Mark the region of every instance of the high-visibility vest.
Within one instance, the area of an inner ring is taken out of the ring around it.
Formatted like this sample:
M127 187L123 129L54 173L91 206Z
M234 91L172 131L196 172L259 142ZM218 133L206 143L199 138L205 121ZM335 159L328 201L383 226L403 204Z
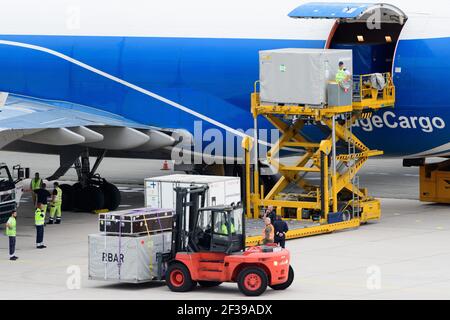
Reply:
M32 190L36 190L41 188L42 179L39 178L38 180L34 179L32 179L31 184L32 186Z
M42 214L42 212L38 207L35 212L35 225L37 226L44 225L45 221L45 215Z
M272 224L268 225L266 225L263 231L263 239L268 240L269 240L273 241L274 239L274 228ZM270 227L269 238L266 237L266 229Z
M228 229L226 225L227 224L222 224L221 228L222 230L222 234L228 235ZM232 234L235 233L235 228L233 223L231 223L231 232Z
M57 187L54 189L58 192L57 193L54 200L55 203L58 203L62 201L62 190L58 187Z
M337 83L341 83L343 81L347 78L347 75L344 69L340 69L340 71L339 69L336 75L336 78L335 79Z
M6 227L6 236L16 236L16 218L11 216L7 222L8 225L10 225Z
M221 233L226 235L228 234L228 230L226 224L222 224L221 227Z

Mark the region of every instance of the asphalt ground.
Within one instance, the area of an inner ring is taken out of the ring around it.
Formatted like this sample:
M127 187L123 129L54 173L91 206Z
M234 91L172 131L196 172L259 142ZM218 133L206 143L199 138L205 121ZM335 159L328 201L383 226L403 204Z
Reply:
M293 285L285 291L275 291L268 289L263 299L450 299L450 276L448 272L450 261L450 206L422 203L417 200L418 188L418 168L401 168L401 160L387 159L370 160L361 173L360 183L369 188L371 194L382 198L382 218L379 222L371 223L352 230L289 241L287 246L291 253L296 276ZM243 298L235 284L223 284L216 288L199 288L188 294L174 294L162 282L152 282L139 285L88 280L88 256L87 235L98 232L97 216L89 213L63 212L63 224L46 226L45 241L48 248L43 250L34 249L35 233L32 207L29 194L24 194L19 211L18 224L17 253L19 260L12 262L8 260L7 239L2 229L0 239L0 299L71 299L230 299ZM144 202L142 182L143 178L172 172L161 171L162 161L107 159L100 169L102 175L119 184L123 199L121 209L142 207ZM50 174L59 161L56 157L1 152L2 159L9 164L20 163L40 171L42 175ZM73 274L80 274L80 289L73 288ZM69 175L68 180L75 178Z

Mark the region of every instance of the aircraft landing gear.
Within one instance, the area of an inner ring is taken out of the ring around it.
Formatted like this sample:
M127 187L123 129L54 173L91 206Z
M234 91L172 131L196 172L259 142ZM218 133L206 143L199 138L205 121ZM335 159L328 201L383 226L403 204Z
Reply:
M87 185L83 187L80 182L73 185L64 184L60 186L63 192L63 205L62 209L67 211L74 210L88 211L89 212L102 209L107 209L110 211L117 209L121 202L121 196L120 192L116 186L98 175L96 175L89 180Z
M121 196L120 192L116 186L100 176L101 175L95 173L104 157L106 150L98 156L94 165L91 170L89 159L89 149L84 149L79 156L77 156L73 163L78 176L78 182L73 185L65 184L61 184L60 187L62 190L62 211L69 211L73 210L91 212L97 210L106 209L112 211L118 208L121 202Z

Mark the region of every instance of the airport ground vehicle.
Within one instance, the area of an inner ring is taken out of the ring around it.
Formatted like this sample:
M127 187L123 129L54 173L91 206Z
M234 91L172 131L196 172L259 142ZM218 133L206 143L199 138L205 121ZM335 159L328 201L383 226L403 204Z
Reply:
M294 277L294 272L290 264L290 252L275 245L267 245L245 248L245 222L243 209L239 207L224 206L208 207L203 207L206 188L202 187L181 188L176 188L177 198L176 214L173 222L172 245L171 253L159 255L160 263L166 264L165 281L171 290L177 292L184 292L192 290L197 284L207 287L219 286L222 282L237 282L240 292L249 296L258 296L265 292L267 285L276 290L282 290L287 288L292 284Z
M257 219L261 214L261 210L268 206L274 207L279 215L286 219L293 219L304 222L307 227L289 231L286 239L298 238L358 227L370 221L375 221L381 218L381 201L370 195L367 189L360 186L358 172L370 157L383 155L383 151L370 149L353 131L353 124L360 119L370 119L376 112L395 107L396 90L390 73L375 73L364 75L354 75L347 80L347 88L333 79L324 82L317 80L323 86L322 90L310 96L311 90L305 90L305 97L295 97L298 102L285 104L282 90L276 91L278 77L280 83L286 79L286 74L290 71L272 72L270 68L277 67L279 63L271 63L276 59L287 65L293 75L289 82L283 83L282 89L298 80L295 64L302 60L302 55L310 57L319 56L317 64L305 61L302 70L320 64L319 60L322 54L338 55L340 61L341 51L290 49L262 51L261 58L261 65L268 70L264 76L265 86L271 81L271 88L265 90L275 97L273 102L264 102L262 81L256 81L251 99L251 111L254 117L254 139L245 138L242 145L245 151L245 196L247 217ZM279 175L279 179L269 186L260 177L257 159L260 159L259 148L253 148L254 141L258 141L258 118L264 118L280 132L280 137L264 155L267 162ZM326 95L323 105L302 103L303 99L314 99ZM291 163L287 163L279 155L283 149L293 152ZM309 133L314 129L322 134L321 139L314 139ZM258 236L247 240L247 245L259 241ZM324 73L311 70L310 75L316 76ZM292 89L287 92L303 92L298 89ZM306 88L307 83L301 83L300 88ZM290 60L290 56L298 55L296 59ZM270 60L269 67L263 65ZM323 65L328 66L328 60Z
M13 211L19 206L21 196L23 191L22 187L21 182L23 178L29 178L29 169L22 168L18 165L14 166L13 170L17 172L17 177L15 181L8 167L5 163L0 163L0 224L5 223L8 219Z

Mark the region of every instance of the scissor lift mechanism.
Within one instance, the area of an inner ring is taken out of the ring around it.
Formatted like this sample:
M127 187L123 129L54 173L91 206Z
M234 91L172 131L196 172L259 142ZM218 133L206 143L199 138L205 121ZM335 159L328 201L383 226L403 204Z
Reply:
M281 134L279 140L272 144L266 156L269 165L277 169L281 176L272 189L266 192L260 182L258 163L258 147L253 154L254 158L253 175L251 163L252 138L246 137L243 142L246 174L246 214L248 218L258 218L262 207L273 206L283 218L315 222L317 223L313 226L287 232L287 238L296 238L331 232L342 229L353 228L370 220L377 220L381 217L380 201L369 196L367 190L360 188L356 175L370 156L383 155L382 151L370 149L352 133L352 127L356 120L371 117L374 111L395 105L395 90L390 73L384 74L386 85L382 90L372 89L367 80L371 75L358 76L354 84L354 94L352 106L327 106L320 108L312 106L290 105L286 106L261 104L257 83L251 97L251 109L254 119L254 134L253 141L257 141L258 117L263 115ZM286 148L294 149L303 152L292 166L282 164L278 158L279 152ZM326 138L319 141L311 141L304 132L304 128L311 125L328 130ZM313 173L320 174L320 184L314 184L306 178ZM285 189L295 184L302 191L298 193L284 193ZM247 237L247 244L258 243L260 237ZM346 147L347 153L341 150Z

